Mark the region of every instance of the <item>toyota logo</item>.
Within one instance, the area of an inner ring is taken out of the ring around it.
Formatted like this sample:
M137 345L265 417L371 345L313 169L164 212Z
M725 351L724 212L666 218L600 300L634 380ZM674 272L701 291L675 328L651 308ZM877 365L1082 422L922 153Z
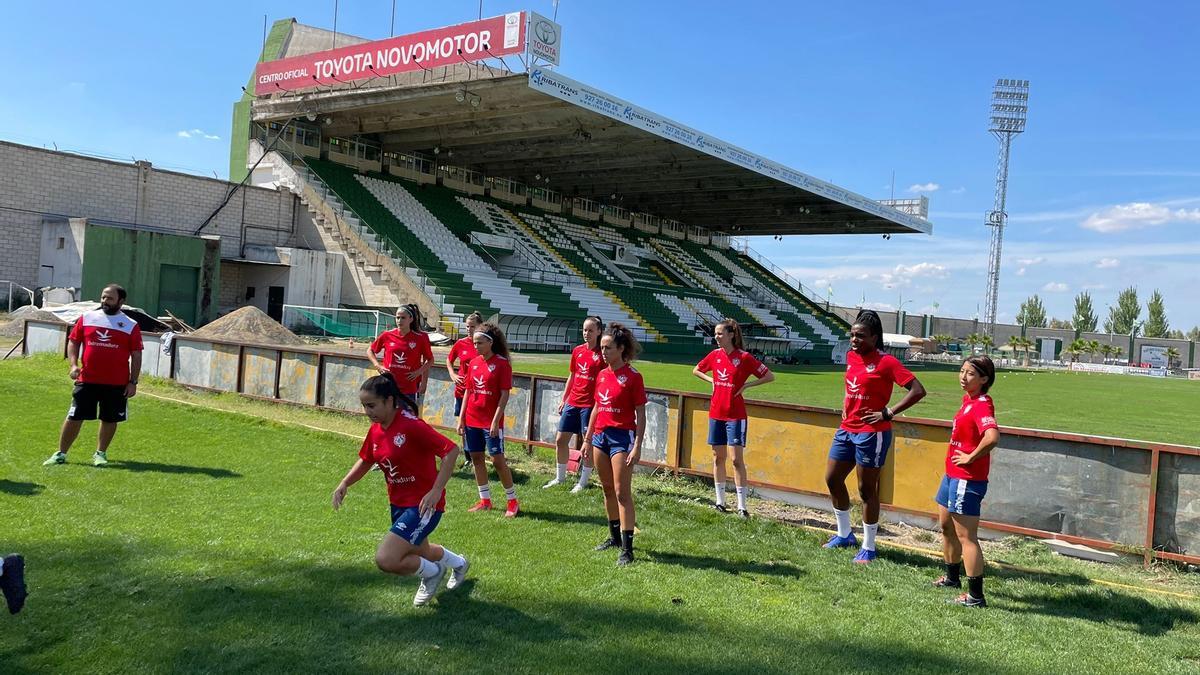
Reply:
M557 41L557 32L553 24L548 21L540 20L534 26L535 37L540 41L547 45L554 45Z

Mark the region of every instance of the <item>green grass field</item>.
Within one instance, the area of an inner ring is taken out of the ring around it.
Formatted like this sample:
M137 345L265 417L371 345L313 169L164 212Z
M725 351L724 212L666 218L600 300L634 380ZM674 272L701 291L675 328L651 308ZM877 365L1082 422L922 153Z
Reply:
M59 359L0 362L0 406L6 429L0 444L0 549L24 552L32 592L24 613L0 618L0 672L471 672L810 672L1195 672L1200 665L1200 602L1136 589L1096 585L1088 577L1197 594L1195 575L1149 574L1132 565L1102 566L1053 557L1040 545L1013 539L997 550L1006 561L1042 570L1035 574L990 568L988 610L968 610L946 604L949 594L927 587L940 569L927 557L887 547L869 569L850 564L850 554L820 550L824 535L759 518L745 523L706 508L707 489L691 480L641 474L634 482L639 508L638 564L617 570L613 556L590 551L604 532L600 493L595 488L578 497L537 489L547 477L545 462L513 452L525 513L517 520L463 512L474 499L474 483L460 472L449 485L449 511L433 538L472 558L471 578L461 589L441 593L431 608L411 608L415 580L376 572L371 557L388 521L385 489L375 473L353 488L341 513L330 510L329 494L355 456L359 442L337 434L300 428L298 422L357 434L365 430L364 418L288 408L226 396L187 393L171 384L147 381L142 393L182 397L205 406L230 406L242 414L139 397L102 470L87 464L96 427L87 426L67 466L40 467L53 448L70 391Z
M1191 422L1200 406L1200 382L1135 376L1026 370L1000 371L992 391L1001 425L1034 428L1197 446L1198 442ZM748 398L835 408L840 407L844 393L843 368L835 366L773 366L777 382L750 390ZM961 402L957 368L929 368L913 369L928 391L928 396L907 414L917 417L952 419ZM648 387L709 393L712 386L691 375L692 365L639 361L635 365L643 374ZM562 376L566 375L567 356L517 355L514 359L515 371ZM899 400L902 390L897 389L892 401Z

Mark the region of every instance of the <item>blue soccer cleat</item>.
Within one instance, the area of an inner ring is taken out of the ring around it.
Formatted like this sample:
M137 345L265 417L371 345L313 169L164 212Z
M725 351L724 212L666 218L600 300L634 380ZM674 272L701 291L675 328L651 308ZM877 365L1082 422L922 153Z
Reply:
M852 562L859 564L868 564L875 560L877 556L877 552L873 550L860 549Z
M829 540L823 545L823 548L830 549L854 547L858 545L858 541L853 533L852 533L845 537L841 537L836 535L831 536Z

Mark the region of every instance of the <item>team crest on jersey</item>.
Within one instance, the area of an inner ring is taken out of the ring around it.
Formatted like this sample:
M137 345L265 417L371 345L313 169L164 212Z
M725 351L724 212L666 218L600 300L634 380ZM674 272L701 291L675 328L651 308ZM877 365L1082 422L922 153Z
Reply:
M625 384L627 380L627 376L623 375L619 375L616 379L622 386L625 385Z
M876 368L876 364L867 364L865 367L866 372L870 373L874 372Z
M489 372L494 372L495 368L495 364L489 364L488 367Z
M410 349L415 348L415 342L410 341L410 342L407 343Z
M733 358L731 362L734 367L739 367L741 362L740 358Z
M592 361L594 362L598 362L600 358L600 354L593 353L592 356Z
M403 433L398 433L392 439L393 443L397 448L402 446L406 442L406 437Z

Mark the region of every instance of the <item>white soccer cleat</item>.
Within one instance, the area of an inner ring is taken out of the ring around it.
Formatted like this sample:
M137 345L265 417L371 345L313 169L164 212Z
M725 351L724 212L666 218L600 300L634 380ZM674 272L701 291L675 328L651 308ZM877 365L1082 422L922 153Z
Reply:
M586 483L577 483L570 491L571 494L577 494L587 489L590 485Z
M549 481L542 486L542 489L546 489L554 487L560 485L562 481L561 482L558 478L554 478Z
M470 566L469 560L463 555L464 564L461 567L453 569L450 577L447 581L446 586L447 590L453 590L464 582Z
M424 606L432 599L447 572L447 567L437 562L438 572L434 575L427 578L422 578L419 586L413 601L414 606Z

